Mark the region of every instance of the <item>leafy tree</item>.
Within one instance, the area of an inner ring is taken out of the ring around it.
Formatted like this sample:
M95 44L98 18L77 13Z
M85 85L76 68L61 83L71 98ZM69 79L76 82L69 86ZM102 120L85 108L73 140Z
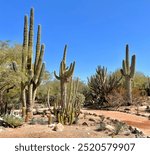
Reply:
M1 41L0 44L0 82L0 114L6 113L7 112L7 108L12 102L12 104L16 104L20 102L19 101L20 95L19 97L20 89L20 82L22 75L21 71L20 70L21 46L19 45L10 46L8 42L6 41Z

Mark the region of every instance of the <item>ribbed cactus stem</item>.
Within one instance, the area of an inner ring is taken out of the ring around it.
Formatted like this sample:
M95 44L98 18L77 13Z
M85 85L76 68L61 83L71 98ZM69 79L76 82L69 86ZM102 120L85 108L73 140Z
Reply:
M26 59L28 48L28 18L26 15L24 18L24 27L23 42L22 57L22 70L24 73L25 70L25 66L26 68L25 64L26 66Z
M40 54L41 42L41 27L42 26L38 25L37 39L36 48L36 53L34 67L34 72L35 74L36 70L39 58Z
M30 12L30 19L29 34L28 49L28 67L27 65L28 69L32 69L32 61L33 47L33 42L34 28L34 9L32 8Z
M122 69L120 70L122 74L125 78L126 90L126 96L127 104L132 104L132 81L135 74L135 67L136 61L136 57L137 56L133 55L131 60L131 64L130 66L129 55L129 47L130 46L126 45L126 53L125 60L122 61Z
M59 76L58 77L56 73L54 70L54 74L56 78L56 79L60 80L61 94L61 106L64 107L66 106L67 96L66 98L67 94L67 84L70 80L72 77L74 71L75 63L76 62L71 63L69 69L68 68L66 64L66 55L67 45L65 45L63 56L63 58L60 64Z
M23 41L22 60L22 71L26 73L24 74L27 74L28 80L26 81L22 80L21 85L21 95L23 107L24 107L24 102L27 102L27 112L26 110L27 115L31 115L32 117L32 112L35 98L37 89L40 84L41 83L45 68L45 64L43 62L44 49L44 45L41 45L41 27L39 24L38 27L37 37L36 48L35 60L34 64L32 63L33 51L33 46L34 28L34 9L32 8L30 12L30 18L29 33L28 30L28 20L27 16L25 16L24 23L24 36ZM28 120L28 119L29 118L25 119Z

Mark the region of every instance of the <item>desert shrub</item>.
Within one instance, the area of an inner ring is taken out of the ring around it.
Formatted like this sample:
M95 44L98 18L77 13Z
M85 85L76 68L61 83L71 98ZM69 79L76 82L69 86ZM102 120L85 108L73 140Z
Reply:
M24 119L23 118L12 115L5 115L4 117L3 115L3 120L12 127L15 127L13 128L18 127L22 125L23 125Z
M48 121L46 117L46 119L44 118L32 118L29 123L31 125L39 124L42 125L48 124Z
M96 74L92 76L88 79L89 95L91 97L91 101L95 106L95 107L99 108L104 107L108 105L108 95L112 93L113 91L113 90L117 89L120 85L121 77L117 77L112 73L113 74L108 74L107 72L107 68L99 66L98 66L96 70Z
M115 129L114 130L114 134L117 135L118 135L122 128L123 128L124 124L123 122L116 122L114 125Z
M97 129L95 130L98 131L102 131L106 130L106 126L105 122L100 122L100 123Z

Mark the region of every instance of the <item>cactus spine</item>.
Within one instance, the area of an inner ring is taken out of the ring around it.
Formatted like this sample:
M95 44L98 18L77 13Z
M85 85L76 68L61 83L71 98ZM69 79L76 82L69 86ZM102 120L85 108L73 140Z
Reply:
M124 76L125 80L126 90L127 104L130 104L128 105L132 104L132 87L131 83L132 85L132 80L135 74L135 67L136 61L136 57L137 56L133 55L131 60L131 64L130 66L129 55L129 48L127 44L126 47L126 55L125 60L122 61L122 65L121 74Z
M72 77L74 71L75 63L76 62L71 63L69 69L66 65L66 57L67 45L65 45L63 57L62 62L61 60L60 67L59 75L58 77L56 73L54 70L54 74L56 78L56 79L60 80L61 96L61 107L65 107L66 106L67 98L67 84Z
M45 69L45 65L43 62L44 47L43 43L42 45L40 44L41 34L41 27L39 24L38 27L37 37L36 50L35 60L34 64L32 63L33 51L33 45L34 27L34 9L32 8L30 12L30 20L29 33L28 30L28 18L29 17L25 16L24 23L24 33L23 40L22 59L22 72L24 72L24 74L27 74L27 80L22 80L21 85L21 97L23 109L23 115L29 115L27 116L28 118L30 114L32 118L32 112L35 98L37 89L41 82L42 78Z

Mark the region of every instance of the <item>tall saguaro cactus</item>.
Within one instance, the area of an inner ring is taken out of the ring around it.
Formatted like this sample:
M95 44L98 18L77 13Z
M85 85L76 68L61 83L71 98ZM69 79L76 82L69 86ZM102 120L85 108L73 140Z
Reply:
M56 79L60 80L61 94L61 107L65 107L66 106L67 94L67 84L72 77L74 71L75 63L76 62L71 63L69 69L66 64L66 59L67 45L65 45L64 51L63 58L60 64L60 67L59 76L57 76L55 71L54 70L54 74L56 78Z
M42 26L38 25L37 39L36 48L35 60L34 65L32 61L33 53L33 45L34 27L34 9L32 8L30 12L30 19L29 32L28 29L28 18L29 17L25 16L24 21L24 33L23 40L22 59L22 72L27 75L27 80L22 80L21 85L21 97L23 109L23 115L24 117L27 113L27 118L30 116L32 116L32 112L35 98L37 89L41 82L42 78L45 68L45 64L43 63L44 45L40 43L41 37L41 27Z
M129 55L129 48L127 44L126 47L126 55L125 60L122 61L122 69L120 70L122 75L123 75L125 79L126 91L127 102L129 105L132 104L132 87L131 83L132 85L132 80L135 74L135 67L136 61L136 57L137 56L133 55L131 60L131 64L130 66Z

